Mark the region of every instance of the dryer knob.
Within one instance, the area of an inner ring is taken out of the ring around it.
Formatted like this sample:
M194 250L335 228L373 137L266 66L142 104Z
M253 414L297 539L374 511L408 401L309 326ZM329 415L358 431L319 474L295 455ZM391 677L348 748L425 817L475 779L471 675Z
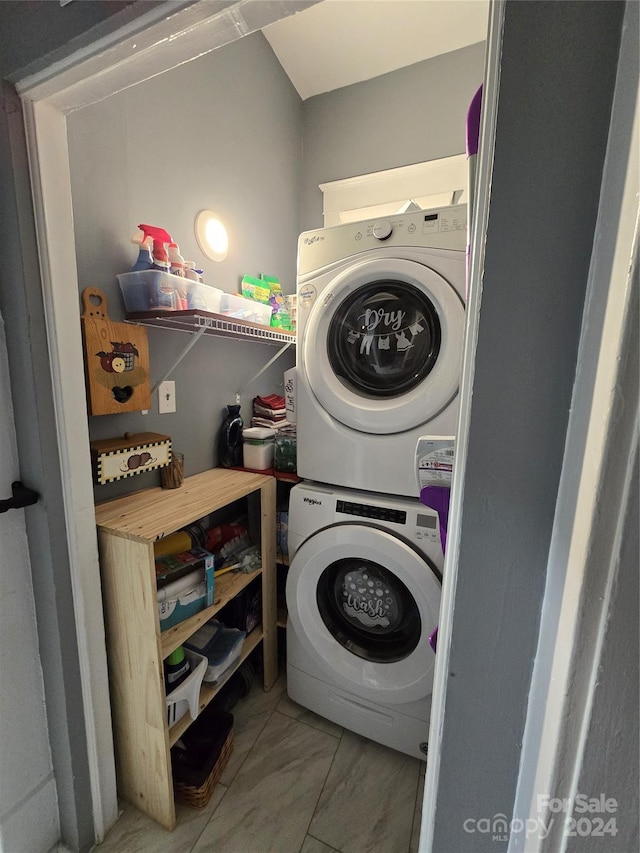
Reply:
M380 240L385 240L389 238L393 231L393 226L389 220L382 220L375 223L373 227L373 236Z

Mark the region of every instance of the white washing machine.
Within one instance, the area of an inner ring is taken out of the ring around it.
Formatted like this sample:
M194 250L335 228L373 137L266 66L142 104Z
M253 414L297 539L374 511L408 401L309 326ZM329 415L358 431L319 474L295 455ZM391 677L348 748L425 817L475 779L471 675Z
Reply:
M286 590L288 613L287 636L287 690L293 701L346 728L392 748L424 759L429 726L435 657L428 640L437 625L440 605L442 557L437 513L416 500L329 487L307 482L294 486L290 493L288 541L290 561Z
M465 320L464 307L467 227L466 204L306 232L299 237L297 285L297 472L303 479L404 496L418 496L414 457L417 438L422 435L455 436Z

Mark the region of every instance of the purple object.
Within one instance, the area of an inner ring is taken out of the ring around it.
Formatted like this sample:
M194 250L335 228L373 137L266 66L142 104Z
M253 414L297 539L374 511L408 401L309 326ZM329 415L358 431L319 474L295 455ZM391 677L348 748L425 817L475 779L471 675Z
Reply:
M441 547L444 555L445 551L449 509L450 495L450 487L440 486L426 486L421 489L420 496L420 501L425 505L433 509L438 513L440 528ZM428 639L430 645L435 654L437 643L438 625L430 635Z
M434 652L436 652L437 642L438 627L437 626L430 635L428 640L431 647Z
M450 497L450 487L446 486L426 486L421 489L420 500L423 504L433 509L438 513L440 526L440 536L443 555L445 553L447 529Z
M482 97L482 84L473 97L467 112L466 129L466 152L468 157L478 153Z
M469 195L467 208L468 224L468 232L466 264L466 277L465 300L468 298L471 266L471 238L474 210L476 175L476 163L479 146L479 140L482 97L482 86L480 86L473 97L467 112L466 123L466 150L468 162L468 185Z

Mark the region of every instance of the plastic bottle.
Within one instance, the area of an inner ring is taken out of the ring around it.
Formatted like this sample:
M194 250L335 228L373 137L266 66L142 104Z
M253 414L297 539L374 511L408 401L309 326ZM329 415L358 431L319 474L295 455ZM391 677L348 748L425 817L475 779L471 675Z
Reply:
M153 259L151 253L151 247L153 244L153 239L149 236L140 241L134 237L131 242L139 243L139 251L137 259L132 268L133 272L138 271L142 271L151 269L153 265Z
M171 241L168 245L168 256L170 264L170 273L181 278L185 278L185 263L184 259L180 253L178 244ZM179 310L187 310L189 307L186 287L176 286L176 298L177 302L176 307Z
M200 280L198 275L195 270L195 262L191 261L184 261L184 273L185 277L191 280L196 281Z
M185 273L185 263L184 259L180 253L178 244L174 242L170 242L168 245L168 255L170 263L170 273L177 276L184 277Z
M224 420L219 434L218 447L218 465L225 468L241 467L243 463L243 442L242 433L244 424L240 412L240 405L227 405L228 413Z
M167 694L177 688L189 675L191 671L190 665L183 646L180 646L165 659L165 685Z

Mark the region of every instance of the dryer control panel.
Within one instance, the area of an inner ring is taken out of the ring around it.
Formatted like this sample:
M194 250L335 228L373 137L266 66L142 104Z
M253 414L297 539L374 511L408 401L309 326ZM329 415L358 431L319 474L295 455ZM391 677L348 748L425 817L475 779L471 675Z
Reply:
M298 238L298 281L307 274L321 269L330 264L372 249L385 247L397 252L403 247L414 247L465 252L467 242L467 206L463 204L397 214L383 219L372 219L304 232Z

